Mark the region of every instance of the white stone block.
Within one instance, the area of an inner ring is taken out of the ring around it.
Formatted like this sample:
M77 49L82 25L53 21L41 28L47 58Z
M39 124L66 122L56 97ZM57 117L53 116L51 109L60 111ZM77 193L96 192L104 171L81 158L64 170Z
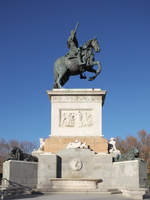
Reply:
M47 93L51 102L51 136L102 136L102 106L104 102L106 91L98 89L54 89L50 91L47 91Z

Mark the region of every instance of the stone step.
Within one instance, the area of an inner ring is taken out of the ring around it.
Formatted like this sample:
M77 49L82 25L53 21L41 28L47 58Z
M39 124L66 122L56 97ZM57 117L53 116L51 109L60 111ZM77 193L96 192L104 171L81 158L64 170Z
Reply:
M35 191L32 189L30 190L26 188L25 189L23 188L17 187L19 188L15 187L10 186L6 187L5 188L3 187L0 188L1 193L0 197L1 195L1 199L11 199L21 197L21 198L24 197L31 196L29 195L39 194L39 191L38 193L35 189Z

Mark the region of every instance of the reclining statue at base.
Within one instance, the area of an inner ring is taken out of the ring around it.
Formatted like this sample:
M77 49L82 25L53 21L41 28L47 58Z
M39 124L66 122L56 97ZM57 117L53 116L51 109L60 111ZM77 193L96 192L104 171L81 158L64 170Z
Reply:
M5 159L5 161L11 160L26 161L34 162L38 162L38 158L29 154L25 153L23 153L23 152L20 148L15 146L16 147L13 147L10 153L9 152L8 158Z

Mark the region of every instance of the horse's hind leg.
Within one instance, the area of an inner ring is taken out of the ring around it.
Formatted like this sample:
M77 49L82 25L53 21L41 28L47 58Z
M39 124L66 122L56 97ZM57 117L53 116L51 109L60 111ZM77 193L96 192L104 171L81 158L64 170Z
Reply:
M55 70L55 78L53 87L54 89L61 88L60 80L60 76Z
M62 87L65 83L67 80L65 80L66 78L67 73L67 69L64 62L61 61L63 60L58 60L57 62L56 60L55 67L55 88L62 88Z
M62 78L59 74L58 77L56 81L56 88L62 88L61 83L61 78Z
M58 81L58 76L59 76L57 71L55 71L54 74L55 78L53 88L56 89L61 87Z
M60 88L57 83L56 81L53 86L54 89Z
M56 77L53 85L54 90L55 89L58 88L57 80Z
M56 82L57 89L58 88L62 88L62 86L67 82L68 78L69 80L67 72L65 72L60 75L58 75Z
M69 76L67 72L62 76L61 81L61 86L62 86L69 80Z

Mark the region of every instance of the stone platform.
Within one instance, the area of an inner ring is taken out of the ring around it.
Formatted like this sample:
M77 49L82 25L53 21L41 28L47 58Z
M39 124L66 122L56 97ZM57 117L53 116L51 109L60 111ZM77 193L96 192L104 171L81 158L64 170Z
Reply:
M61 150L66 148L66 146L70 143L75 141L76 140L81 141L79 142L86 143L89 147L90 149L97 153L103 152L106 153L108 152L108 141L104 138L99 136L83 137L64 137L58 136L60 137L55 136L51 136L51 137L46 139L45 142L44 148L44 152L50 152L55 154Z

